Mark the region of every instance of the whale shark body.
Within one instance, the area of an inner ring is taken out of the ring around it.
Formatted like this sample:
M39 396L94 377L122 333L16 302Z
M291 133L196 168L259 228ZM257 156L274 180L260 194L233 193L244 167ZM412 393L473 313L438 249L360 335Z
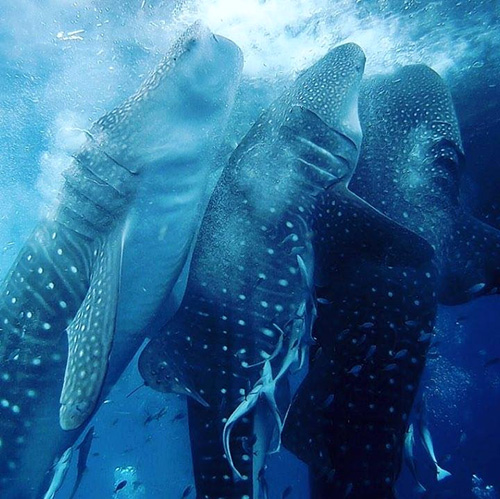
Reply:
M460 196L460 185L465 160L457 118L450 93L444 81L431 69L423 65L405 66L392 74L373 78L363 83L360 98L360 117L364 134L364 141L359 164L351 185L353 191L394 220L425 238L435 249L437 266L439 270L439 301L451 305L465 302L483 294L498 292L500 281L500 232L469 215Z
M141 354L139 367L146 384L160 391L172 391L188 394L190 433L197 497L257 497L265 491L265 459L267 453L278 449L287 395L286 375L291 366L304 362L315 315L313 292L314 257L312 224L318 195L350 174L359 154L361 135L357 113L357 94L364 67L364 55L357 45L349 44L336 48L298 77L293 86L260 117L232 155L210 200L195 249L184 301L178 313L160 336L152 341Z
M349 234L344 241L352 251L342 264L330 269L331 280L317 291L320 301L315 329L320 349L311 360L311 370L296 396L285 427L284 442L313 467L313 496L394 497L393 487L399 473L406 426L424 363L436 313L436 300L446 304L458 304L485 293L496 293L499 275L499 232L468 215L461 199L460 183L464 157L458 124L450 94L441 78L427 66L407 66L393 73L363 82L360 97L360 115L364 137L360 160L350 185L351 189L393 220L415 233L404 235L402 229L392 229L393 236L407 243L407 259L404 250L397 251L389 236L376 238L386 242L385 250L356 255L356 249L370 231L356 232L350 224L344 225ZM424 238L435 250L433 255L415 235ZM331 238L339 233L338 221L331 230ZM350 212L337 204L333 211ZM319 250L328 251L329 245L322 245ZM337 331L328 340L327 333Z
M316 244L317 271L321 278L317 283L318 313L313 332L316 344L310 358L309 371L294 397L287 417L283 434L283 444L311 467L311 497L394 498L393 487L400 470L401 457L408 417L416 394L432 332L436 313L436 273L432 262L433 251L426 241L390 220L346 189L342 193L331 189L322 199L323 217L318 217L314 228L320 236Z
M35 497L41 493L40 487L54 459L74 443L98 403L99 396L109 391L144 340L146 330L158 328L175 309L180 297L170 295L178 278L185 269L202 213L207 177L233 101L242 65L241 52L231 41L213 35L198 23L189 28L172 47L169 53L138 91L120 106L99 120L87 133L87 140L64 175L64 183L55 213L40 223L21 251L0 289L0 495L5 498Z

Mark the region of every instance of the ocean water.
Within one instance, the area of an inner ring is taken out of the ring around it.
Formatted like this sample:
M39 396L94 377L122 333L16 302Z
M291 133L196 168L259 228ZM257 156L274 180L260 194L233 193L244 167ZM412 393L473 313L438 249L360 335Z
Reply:
M335 46L345 42L356 42L366 54L365 77L385 75L406 64L426 64L440 74L451 91L459 120L466 158L462 184L463 201L474 216L500 229L500 172L497 152L500 139L500 4L497 0L427 1L413 0L213 0L184 1L136 0L19 0L15 2L0 1L0 276L3 280L34 226L53 208L62 184L62 172L85 139L84 130L135 91L183 30L199 18L210 30L235 42L241 49L245 60L239 93L223 145L229 150L239 142L260 114L298 75ZM445 481L436 481L432 465L421 446L416 449L417 466L428 498L496 498L500 492L500 440L497 423L500 405L500 338L497 334L500 314L499 296L487 296L459 306L439 306L434 343L429 352L419 392L426 399L428 425L439 464L452 474ZM139 388L143 382L137 371L137 356L94 416L95 435L83 480L74 498L170 498L195 497L185 397ZM309 498L307 466L285 450L270 456L267 473L270 498L281 498L285 490L290 498ZM397 485L398 498L421 497L407 468L403 465ZM77 473L75 456L56 498L69 497ZM292 377L292 386L297 386L303 373Z

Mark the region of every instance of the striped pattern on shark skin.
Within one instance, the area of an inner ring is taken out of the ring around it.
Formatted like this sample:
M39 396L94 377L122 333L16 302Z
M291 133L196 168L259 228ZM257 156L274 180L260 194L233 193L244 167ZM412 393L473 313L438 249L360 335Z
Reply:
M188 394L194 399L203 398L208 408L189 402L192 453L198 498L260 497L264 488L265 454L279 449L283 415L278 394L283 389L288 369L304 362L315 314L312 292L314 267L312 219L319 194L332 185L349 178L357 160L361 136L357 114L357 93L364 66L364 55L357 45L347 44L334 49L300 76L290 90L262 115L233 154L210 201L195 249L184 302L179 312L161 336L151 342L142 353L139 367L146 384L158 390Z

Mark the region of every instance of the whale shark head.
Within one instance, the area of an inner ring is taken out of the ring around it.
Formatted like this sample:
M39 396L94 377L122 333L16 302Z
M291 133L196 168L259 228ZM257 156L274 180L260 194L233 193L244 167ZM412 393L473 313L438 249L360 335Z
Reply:
M288 131L288 139L293 143L296 155L301 158L303 163L315 165L315 181L320 180L320 184L341 182L347 185L354 171L358 159L362 136L358 113L358 96L365 63L365 55L357 44L349 43L334 48L321 59L298 77L293 88L287 97L291 104L291 110L285 120L285 127Z
M360 96L360 112L364 135L362 153L351 187L354 192L395 221L425 238L435 250L435 262L439 269L438 296L441 303L449 305L463 303L483 294L499 292L499 267L500 235L498 231L480 222L469 214L465 200L460 192L465 160L459 124L451 94L445 82L435 71L424 65L412 65L398 69L393 73L366 80L362 86Z
M362 159L359 166L361 173L368 164L370 169L356 183L362 183L370 174L373 191L378 190L381 184L387 189L387 183L392 186L385 203L389 205L394 201L408 206L407 213L413 207L417 206L426 213L440 211L444 214L456 209L459 203L459 185L464 163L464 155L457 118L450 92L441 77L426 65L411 65L398 69L394 74L374 78L363 83L361 91L361 117L365 131ZM378 176L372 174L375 169L381 170Z
M353 43L347 43L334 48L310 68L299 76L296 83L302 85L296 96L299 103L318 115L328 126L344 134L355 143L358 149L361 143L362 135L358 114L358 96L366 60L363 50L357 45Z
M115 161L134 173L138 173L145 167L163 166L172 160L189 164L189 157L198 152L193 150L192 143L200 142L200 135L208 137L217 132L230 110L227 103L233 101L243 62L243 58L240 49L228 39L214 35L202 23L198 22L188 28L174 44L156 69L144 82L136 93L130 97L120 106L101 118L90 131L91 138Z

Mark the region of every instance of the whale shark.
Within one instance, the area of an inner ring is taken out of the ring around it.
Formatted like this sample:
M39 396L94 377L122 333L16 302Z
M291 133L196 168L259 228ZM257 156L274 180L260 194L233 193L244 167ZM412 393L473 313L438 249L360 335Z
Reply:
M450 305L462 303L484 294L498 292L500 281L500 232L472 217L468 212L461 191L465 157L461 139L459 125L450 93L445 83L437 73L425 65L414 65L401 68L393 73L368 79L363 83L360 95L360 117L364 134L364 141L359 164L351 184L352 190L386 215L425 238L435 249L437 266L439 270L439 299L441 303Z
M184 300L177 314L160 335L149 343L140 356L139 369L147 385L157 390L187 395L191 446L197 497L259 497L265 494L266 455L279 449L284 414L289 403L286 374L305 362L315 315L314 295L314 261L312 221L318 196L350 174L359 154L361 133L357 112L357 96L365 62L363 51L356 44L345 44L334 49L298 77L291 87L262 114L232 154L209 203L195 248Z
M344 186L337 186L323 194L314 227L319 237L315 243L317 318L312 331L316 344L311 350L308 373L294 396L283 430L283 445L309 465L311 498L341 497L373 499L394 497L393 487L399 473L408 419L418 387L432 335L437 308L437 273L433 261L434 253L430 245L422 238L392 221L352 193Z
M214 35L199 22L183 33L138 91L96 122L86 134L86 141L64 173L64 183L54 212L40 222L22 249L0 288L0 495L5 498L37 497L52 463L73 444L103 397L117 380L144 340L146 334L163 325L180 301L182 290L176 283L188 264L193 241L201 219L208 175L234 99L242 66L242 56L238 47L227 39Z

